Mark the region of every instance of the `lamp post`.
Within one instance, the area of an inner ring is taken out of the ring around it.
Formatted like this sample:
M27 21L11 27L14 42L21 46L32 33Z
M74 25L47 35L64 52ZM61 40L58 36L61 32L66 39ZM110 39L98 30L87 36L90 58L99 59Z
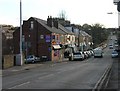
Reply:
M0 45L0 50L1 48L0 53L0 61L1 59L0 64L0 71L2 68L2 25L1 23L0 30L0 40L1 38Z
M16 63L16 65L20 65L19 66L23 65L23 61L22 50L22 1L20 0L20 46L19 44L20 48L20 52L19 57Z
M22 62L23 57L22 56L22 1L20 0L20 48L21 60L20 65L24 64Z
M118 28L120 28L120 0L113 0L113 2L116 6L117 4L118 16Z
M112 14L117 14L118 16L118 29L120 26L120 12L109 12L106 14L114 15Z

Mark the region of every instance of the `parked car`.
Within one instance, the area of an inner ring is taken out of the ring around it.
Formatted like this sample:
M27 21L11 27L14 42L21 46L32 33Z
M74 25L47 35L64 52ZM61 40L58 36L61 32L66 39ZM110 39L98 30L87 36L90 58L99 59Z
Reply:
M116 44L115 43L115 47L118 47L120 45Z
M40 58L33 55L28 55L25 60L25 63L33 63L41 61L40 60Z
M94 54L93 50L90 50L91 54L92 57Z
M73 60L73 49L70 47L66 49L64 53L64 58L69 58L70 61Z
M113 45L109 45L109 49L113 49Z
M90 51L86 51L88 55L88 57L91 57L92 55Z
M102 59L103 55L103 50L102 49L98 47L99 48L94 49L94 58L99 57L101 57Z
M42 60L40 61L49 61L48 57L46 55L42 55L40 59Z
M88 53L85 51L83 53L85 57L85 59L89 57Z
M113 58L119 57L118 56L118 52L114 50L113 49L111 56Z
M73 60L84 60L84 54L83 53L78 51L78 52L73 53Z
M69 62L70 61L74 60L73 55L73 54L77 52L77 51L76 47L70 47L66 48L66 49L64 53L64 58L69 58Z

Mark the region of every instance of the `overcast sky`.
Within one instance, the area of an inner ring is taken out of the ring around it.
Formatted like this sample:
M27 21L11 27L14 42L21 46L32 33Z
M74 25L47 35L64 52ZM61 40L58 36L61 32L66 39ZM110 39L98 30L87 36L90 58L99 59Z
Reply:
M50 15L54 17L58 17L59 13L63 10L67 13L66 14L67 19L71 21L71 23L83 25L84 23L93 24L98 23L103 24L106 28L109 27L118 27L118 19L117 10L117 6L113 4L113 0L22 0L22 10L23 10L22 14L23 20L26 20L31 17L36 17L42 19L47 20L48 15ZM10 24L15 26L19 26L19 4L20 0L0 0L0 24ZM112 12L115 13L111 15L107 14L108 12Z

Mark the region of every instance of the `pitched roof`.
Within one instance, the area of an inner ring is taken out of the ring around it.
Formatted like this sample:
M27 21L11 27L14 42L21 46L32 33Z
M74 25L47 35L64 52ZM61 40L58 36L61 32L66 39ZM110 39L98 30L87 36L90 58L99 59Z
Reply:
M89 34L84 31L81 30L80 33L84 36L92 37L89 35Z
M53 33L66 34L65 32L60 29L58 29L54 27L50 27L47 25L47 21L34 17L30 17L34 19L43 26L51 32Z
M60 29L68 34L75 34L71 31L70 31L60 24L59 27Z

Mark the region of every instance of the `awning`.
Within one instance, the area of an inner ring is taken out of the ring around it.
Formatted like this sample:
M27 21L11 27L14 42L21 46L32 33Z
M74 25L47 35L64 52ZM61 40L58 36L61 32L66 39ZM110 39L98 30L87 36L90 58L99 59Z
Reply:
M60 45L53 45L53 48L56 49L56 50L61 48Z

